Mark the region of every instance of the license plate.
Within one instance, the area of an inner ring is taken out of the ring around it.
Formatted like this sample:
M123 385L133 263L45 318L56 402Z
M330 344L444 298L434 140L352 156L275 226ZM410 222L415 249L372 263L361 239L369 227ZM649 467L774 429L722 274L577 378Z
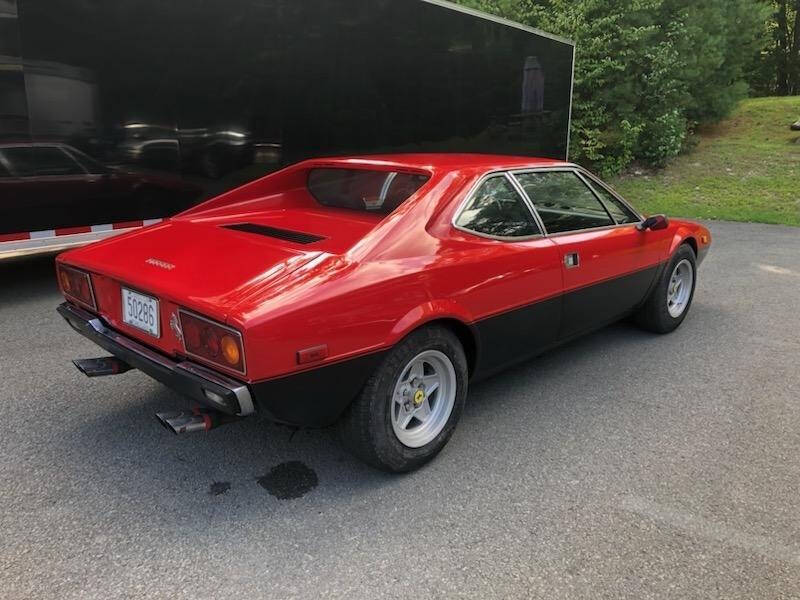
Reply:
M159 310L159 304L157 299L122 287L122 313L124 323L142 330L155 337L160 337Z

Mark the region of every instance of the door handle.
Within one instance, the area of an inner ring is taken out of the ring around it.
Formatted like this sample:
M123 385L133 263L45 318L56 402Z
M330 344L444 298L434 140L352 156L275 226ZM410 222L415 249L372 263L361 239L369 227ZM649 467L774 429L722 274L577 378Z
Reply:
M576 252L572 252L574 253L569 253L564 256L564 263L567 268L577 268L580 264L579 254Z

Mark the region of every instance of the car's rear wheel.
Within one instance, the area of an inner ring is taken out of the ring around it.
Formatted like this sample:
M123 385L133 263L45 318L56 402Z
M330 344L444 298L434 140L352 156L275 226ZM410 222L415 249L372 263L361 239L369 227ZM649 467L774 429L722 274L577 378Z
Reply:
M466 397L468 373L466 357L458 338L443 326L429 326L414 332L392 349L339 422L339 432L343 443L355 456L380 469L395 472L405 472L419 467L433 458L446 444L453 432L462 412Z
M658 333L668 333L676 329L684 320L691 306L696 284L696 259L694 251L688 244L684 244L679 247L662 273L657 283L648 299L636 315L636 320L639 325L648 330Z

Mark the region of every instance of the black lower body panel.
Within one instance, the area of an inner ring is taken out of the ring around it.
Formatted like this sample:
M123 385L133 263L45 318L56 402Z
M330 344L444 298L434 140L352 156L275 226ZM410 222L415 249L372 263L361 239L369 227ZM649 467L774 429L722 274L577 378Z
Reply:
M511 365L537 355L551 346L557 339L561 321L563 297L558 296L500 314L483 319L475 323L474 329L477 333L477 352L475 372L472 379L482 379Z
M579 289L557 297L545 300L478 321L474 325L478 335L478 351L477 364L472 380L479 380L540 354L583 335L608 325L631 314L647 299L666 263Z
M646 299L660 269L659 265L572 291L564 295L562 323L558 339L570 339L584 332L588 332L627 315Z
M333 424L359 393L372 373L376 370L385 356L386 350L361 356L351 359L283 377L255 383L251 385L259 411L275 421L286 424L299 426L320 427Z

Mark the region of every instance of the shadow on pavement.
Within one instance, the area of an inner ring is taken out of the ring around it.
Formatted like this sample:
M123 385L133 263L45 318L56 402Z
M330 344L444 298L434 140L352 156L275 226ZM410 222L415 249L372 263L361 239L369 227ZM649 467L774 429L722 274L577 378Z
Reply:
M58 291L55 273L55 254L16 258L0 261L0 303L23 300L32 300L39 299Z

